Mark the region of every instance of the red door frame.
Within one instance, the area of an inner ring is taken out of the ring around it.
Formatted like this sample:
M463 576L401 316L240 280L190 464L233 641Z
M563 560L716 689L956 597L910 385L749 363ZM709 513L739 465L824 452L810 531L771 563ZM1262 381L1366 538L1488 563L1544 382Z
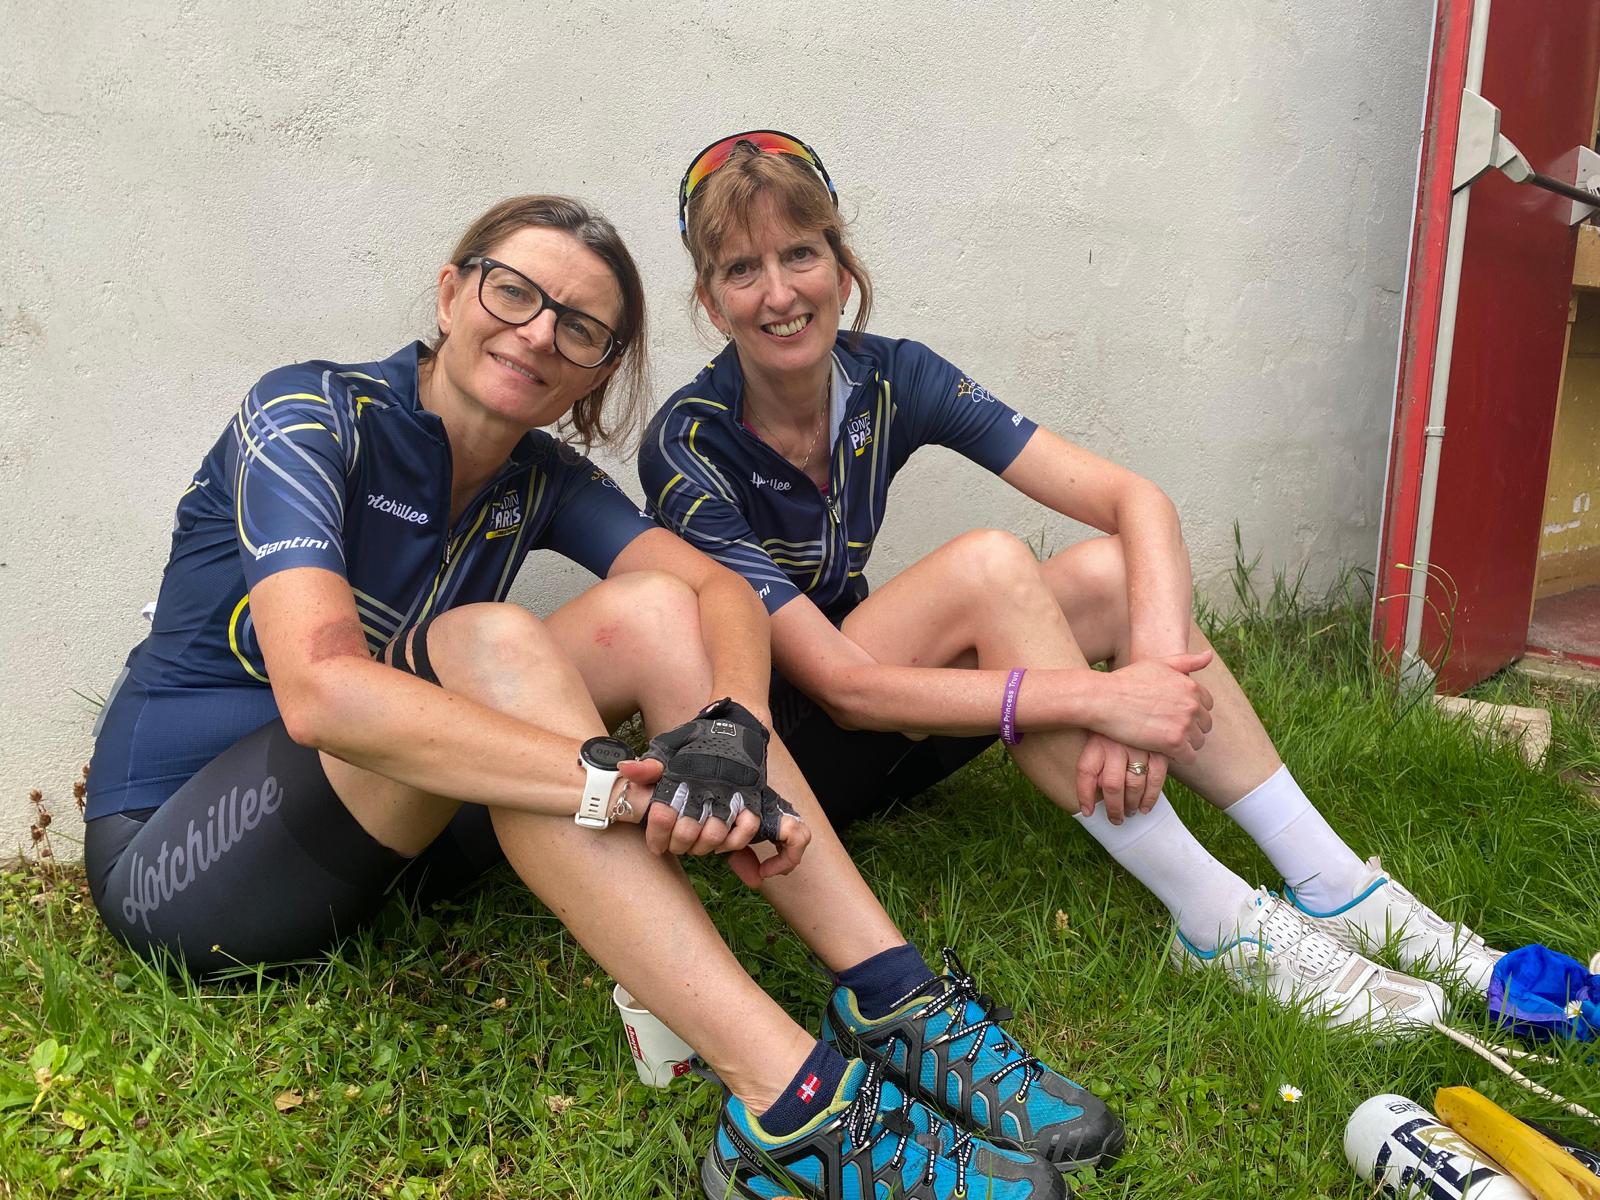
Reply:
M1460 114L1460 96L1465 86L1474 0L1438 0L1426 109L1419 159L1417 195L1399 356L1397 389L1385 491L1384 519L1380 531L1380 559L1376 573L1373 630L1378 646L1397 664L1404 650L1409 596L1413 589L1426 427L1438 346L1443 295L1442 287L1453 198L1452 184Z
M1471 79L1473 15L1491 0L1439 0L1402 340L1373 631L1380 645L1397 658L1412 648L1437 670L1442 688L1463 690L1516 658L1525 650L1576 243L1568 200L1490 172L1471 185L1464 227L1451 231L1463 210L1451 194L1461 92ZM1560 176L1562 159L1592 138L1595 90L1600 71L1600 0L1497 0L1479 29L1483 96L1504 111L1503 129L1537 171ZM1434 497L1425 496L1429 434L1439 439ZM1443 385L1447 391L1441 429L1430 430L1430 397ZM1450 243L1460 244L1458 288L1446 295ZM1407 617L1418 586L1425 601L1420 630ZM1438 365L1441 346L1451 356L1447 367Z

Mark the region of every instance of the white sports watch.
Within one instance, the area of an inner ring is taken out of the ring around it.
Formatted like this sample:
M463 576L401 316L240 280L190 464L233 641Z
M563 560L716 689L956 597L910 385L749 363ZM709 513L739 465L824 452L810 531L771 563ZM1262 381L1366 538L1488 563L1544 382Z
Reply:
M579 764L585 768L586 776L582 797L574 819L576 825L595 830L602 830L608 827L612 819L611 797L618 775L618 764L633 757L631 749L623 742L613 737L602 736L588 739L580 747Z

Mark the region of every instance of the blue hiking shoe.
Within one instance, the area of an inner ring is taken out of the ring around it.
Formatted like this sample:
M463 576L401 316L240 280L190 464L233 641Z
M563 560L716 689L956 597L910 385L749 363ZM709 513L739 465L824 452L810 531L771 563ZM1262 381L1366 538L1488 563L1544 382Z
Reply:
M1013 1014L981 993L949 947L942 952L946 973L904 999L887 1015L871 1021L861 1015L853 992L841 986L831 994L821 1036L846 1055L882 1063L889 1079L997 1145L1035 1152L1064 1171L1111 1162L1121 1153L1125 1139L1124 1127L1099 1098L1023 1051L1000 1027Z
M858 1061L851 1063L832 1101L798 1132L779 1139L766 1134L738 1098L726 1097L713 1142L701 1165L701 1181L707 1200L798 1198L806 1200L953 1200L963 1197L993 1200L1065 1200L1071 1193L1053 1166L1033 1154L994 1147L960 1130L884 1078L880 1066Z

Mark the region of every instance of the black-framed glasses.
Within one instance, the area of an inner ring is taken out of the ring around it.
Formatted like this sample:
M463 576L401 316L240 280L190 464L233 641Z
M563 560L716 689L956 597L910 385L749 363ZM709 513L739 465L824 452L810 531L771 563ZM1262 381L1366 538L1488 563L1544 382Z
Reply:
M798 158L811 166L825 186L834 205L838 207L837 191L820 158L813 149L792 135L775 130L761 129L730 135L708 145L694 157L681 180L678 199L678 224L681 238L687 243L687 205L700 185L710 176L726 164L735 149L742 144L749 145L758 151Z
M548 309L555 314L555 347L562 356L579 367L595 368L603 365L622 350L623 344L614 331L599 319L555 300L539 285L516 269L485 256L476 256L461 264L462 271L481 266L478 297L483 308L493 317L511 326L524 326Z

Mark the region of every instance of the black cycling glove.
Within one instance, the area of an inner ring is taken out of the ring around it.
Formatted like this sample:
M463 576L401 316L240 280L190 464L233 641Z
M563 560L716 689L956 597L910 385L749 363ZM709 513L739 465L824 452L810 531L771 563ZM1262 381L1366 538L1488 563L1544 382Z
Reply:
M784 816L790 816L797 820L803 820L793 806L779 794L770 788L763 788L762 805L759 815L760 821L758 832L752 841L770 841L775 847L778 843L781 821Z
M766 785L766 749L770 734L752 712L727 697L705 708L696 718L651 740L645 756L663 763L663 774L653 790L651 803L666 804L676 812L701 822L715 816L731 826L738 814L747 809L757 814L761 828L755 840L776 840L781 816L798 814Z

